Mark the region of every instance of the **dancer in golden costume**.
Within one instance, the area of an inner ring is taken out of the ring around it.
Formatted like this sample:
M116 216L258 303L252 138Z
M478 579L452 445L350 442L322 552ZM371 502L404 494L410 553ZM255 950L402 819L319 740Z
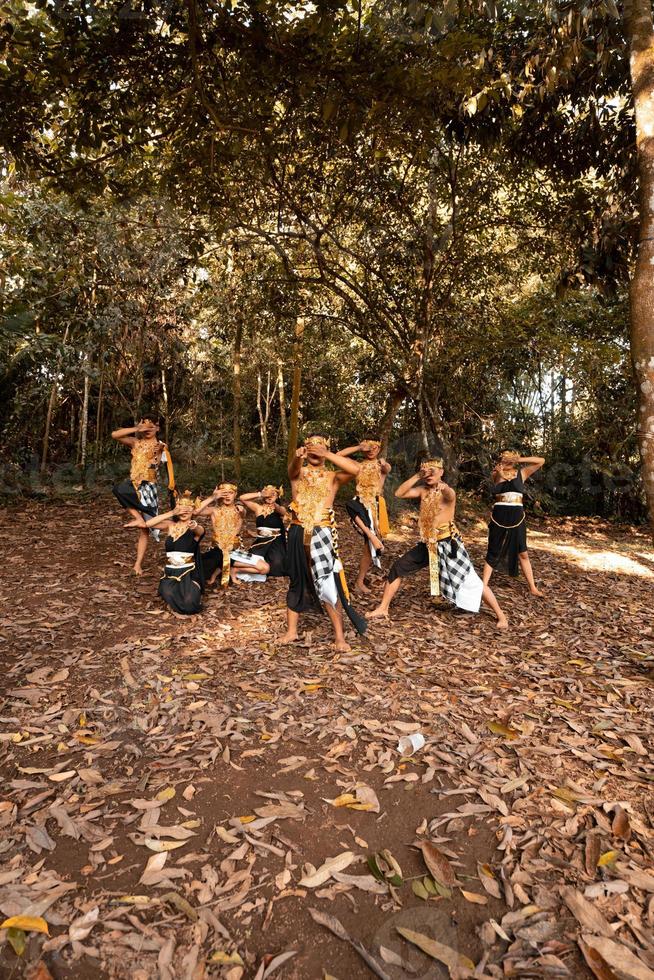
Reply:
M425 567L429 567L431 596L443 596L462 610L478 612L482 600L492 609L497 619L497 629L508 629L507 620L490 588L484 584L476 573L455 522L456 495L454 490L442 481L444 469L442 459L436 458L424 462L417 473L402 484L395 493L398 498L420 500L420 514L419 518L420 542L394 563L390 570L381 603L369 614L369 618L387 617L391 602L401 587L403 579Z
M307 611L325 609L331 621L334 633L334 646L339 652L351 649L344 636L342 608L360 634L366 631L367 623L350 605L346 580L338 550L337 531L333 507L334 499L339 488L359 473L359 465L353 461L330 451L328 438L315 434L306 439L303 447L298 450L288 469L292 487L293 501L289 507L292 517L287 546L287 573L290 579L287 597L287 633L281 638L281 643L292 643L298 639L299 614ZM335 472L326 468L327 461L337 468Z
M220 574L221 587L227 587L231 578L232 584L237 584L235 571L229 569L231 552L241 546L240 535L245 511L241 504L237 503L238 487L234 484L224 482L217 486L211 495L202 501L196 511L196 516L207 512L210 516L212 527L212 547L203 553L202 557L204 573L207 585L213 585Z
M383 493L384 484L391 469L390 463L380 457L381 444L378 440L366 439L355 445L339 452L338 456L349 457L358 451L364 455L356 481L356 496L345 505L355 530L364 538L358 573L354 588L363 593L371 592L365 582L365 577L372 565L381 569L380 556L383 552L383 539L389 530L388 514Z
M139 528L136 559L133 570L136 575L142 575L142 564L148 545L149 533L158 541L159 532L156 528L149 531L146 527L146 519L157 516L159 509L157 481L157 473L160 463L166 461L168 470L168 489L174 500L175 484L172 460L167 445L158 439L159 422L145 417L134 427L119 429L112 432L112 438L131 448L131 460L130 479L122 482L113 487L113 492L120 504L132 515L132 520L124 526Z

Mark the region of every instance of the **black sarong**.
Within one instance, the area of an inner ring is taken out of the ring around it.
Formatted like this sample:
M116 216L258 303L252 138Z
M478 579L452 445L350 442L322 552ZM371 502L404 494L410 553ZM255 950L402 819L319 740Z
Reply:
M295 524L290 527L287 540L286 573L289 578L289 588L287 594L287 607L297 613L316 611L324 612L318 597L314 580L304 545L304 528ZM345 593L340 574L334 571L333 578L339 599L348 617L359 634L365 633L368 627L367 621L353 609ZM315 527L313 533L319 532L321 528Z
M491 519L488 526L488 545L486 561L493 569L497 569L505 558L510 577L517 577L519 573L519 554L527 552L527 539L525 513L522 505L496 504L493 508Z

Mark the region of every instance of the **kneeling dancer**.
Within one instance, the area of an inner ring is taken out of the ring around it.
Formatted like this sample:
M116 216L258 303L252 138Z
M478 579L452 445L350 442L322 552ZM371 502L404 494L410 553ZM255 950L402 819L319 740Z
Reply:
M383 538L389 531L388 516L383 491L385 481L392 468L386 460L379 458L382 443L376 440L366 439L356 446L350 447L339 452L338 456L349 456L360 450L364 455L356 482L356 496L346 503L346 509L355 529L364 539L355 589L363 593L371 592L365 582L365 577L372 564L377 568L381 568L380 556L383 551Z
M257 531L254 543L245 551L235 551L232 555L237 576L242 581L265 581L267 577L280 577L285 575L286 561L286 530L284 522L287 512L286 508L278 502L283 493L283 486L266 485L260 492L241 494L239 500L255 517Z
M173 614L180 616L200 613L204 582L199 543L205 532L203 528L193 519L194 501L191 497L190 492L186 491L173 510L146 521L147 528L160 527L167 529L167 536L165 540L166 562L164 573L159 582L158 593L168 605Z
M204 572L208 585L213 585L220 573L221 587L227 587L231 579L232 584L237 584L234 569L230 570L230 557L233 550L240 547L240 534L243 522L244 508L236 502L238 487L230 483L222 483L214 489L211 496L202 501L196 511L197 515L206 512L210 514L212 525L212 547L203 553L202 557Z
M298 639L299 614L307 611L325 609L332 623L337 651L350 650L344 636L342 608L360 634L366 631L368 622L351 607L342 564L339 557L337 535L333 504L338 489L359 472L359 464L329 451L326 437L313 435L306 439L304 446L298 450L288 469L292 487L293 501L290 506L292 520L287 543L287 574L290 580L287 596L287 631L280 642L291 643ZM336 472L325 469L326 460L338 468Z
M387 617L390 604L402 585L403 578L429 566L431 596L442 596L463 610L478 612L482 599L496 615L498 629L508 629L507 620L490 588L484 585L476 573L455 522L456 493L442 481L443 465L442 459L432 459L423 463L418 473L399 486L395 495L401 499L420 499L420 514L419 519L420 543L395 562L391 568L380 605L369 614L370 618Z

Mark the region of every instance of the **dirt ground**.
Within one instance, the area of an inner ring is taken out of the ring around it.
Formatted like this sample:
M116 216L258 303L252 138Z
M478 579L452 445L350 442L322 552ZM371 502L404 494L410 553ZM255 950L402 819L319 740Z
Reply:
M512 626L499 634L490 614L463 615L430 603L426 574L415 577L397 600L389 622L375 622L347 655L333 653L326 617L306 616L300 645L277 646L284 622L284 581L208 592L201 615L182 622L168 614L156 596L162 545L150 548L141 580L130 575L135 540L108 496L82 503L24 503L0 512L0 529L5 555L0 594L4 670L0 690L0 914L45 919L47 935L28 925L0 929L0 976L37 978L185 978L458 977L654 977L654 815L651 753L654 646L654 551L643 532L590 520L530 521L530 551L545 598L530 597L523 582L498 573L491 582ZM464 511L460 524L476 565L483 559L486 529L481 515ZM413 517L406 513L388 540L385 567L416 538ZM341 514L341 550L352 582L360 544ZM427 744L410 758L398 751L399 737L420 730ZM380 576L372 578L373 599L354 600L363 613L383 588Z

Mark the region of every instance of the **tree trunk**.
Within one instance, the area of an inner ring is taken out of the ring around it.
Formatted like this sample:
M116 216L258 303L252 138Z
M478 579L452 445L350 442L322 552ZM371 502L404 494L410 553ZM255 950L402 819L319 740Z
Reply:
M285 391L283 369L283 364L281 358L277 359L277 385L280 409L280 422L283 441L286 443L288 439L288 428L286 415L285 398Z
M166 381L165 369L161 368L161 378L163 399L164 411L164 441L167 445L169 442L169 406L168 391Z
M654 281L651 273L654 262L654 28L652 16L651 0L624 0L624 27L630 54L630 68L635 110L639 191L640 231L636 264L630 287L630 315L631 351L639 399L638 436L642 465L642 474L652 535L654 539Z
M101 364L99 384L98 399L96 415L95 442L95 465L97 470L99 465L101 453L101 439L104 397L104 362L102 359Z
M90 355L86 355L84 367L84 386L80 440L81 444L80 455L80 466L83 475L86 467L88 428L89 393L90 389Z
M241 475L241 429L240 425L241 405L241 353L243 329L242 321L238 318L236 325L232 362L233 370L233 451L235 475L238 482Z
M56 401L58 382L58 377L63 358L63 349L58 355L54 378L51 390L46 417L42 449L40 469L40 476L43 477L46 471L51 425ZM62 349L67 340L69 330L68 326L66 326L62 343Z
M293 354L294 367L293 372L293 384L287 460L290 465L297 449L299 426L299 407L301 378L303 338L306 320L302 317L298 317L296 321L294 349Z
M267 425L268 409L268 401L265 397L266 409L265 415L262 406L262 384L261 369L259 368L257 372L257 407L259 419L260 437L262 450L267 453L268 451ZM267 396L269 392L270 375L268 375L268 385Z
M381 455L384 456L388 453L388 445L393 425L398 411L405 398L405 394L398 389L390 391L388 396L385 411L379 427L378 437L381 441Z

